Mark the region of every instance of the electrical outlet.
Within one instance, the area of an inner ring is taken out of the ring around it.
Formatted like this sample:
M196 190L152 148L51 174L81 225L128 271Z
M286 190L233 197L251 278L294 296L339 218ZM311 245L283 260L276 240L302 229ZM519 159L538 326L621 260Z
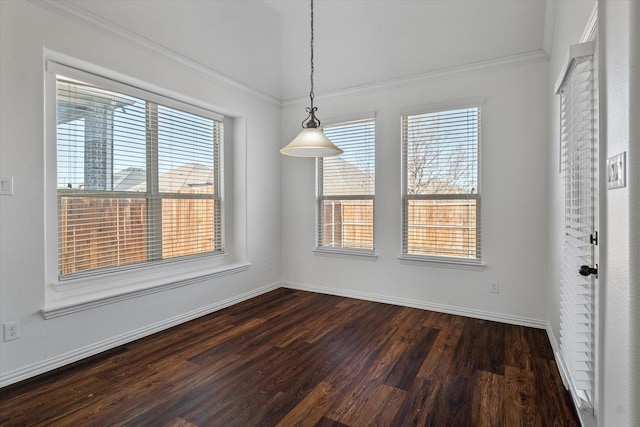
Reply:
M4 177L0 177L0 195L13 195L14 193L14 179L13 177L9 177L3 176Z
M268 262L267 260L267 271L269 271L269 272L273 270L273 261L269 260Z
M499 293L499 282L492 282L491 285L490 292L493 293Z
M8 322L3 324L4 336L4 342L14 340L20 338L20 325L19 321Z

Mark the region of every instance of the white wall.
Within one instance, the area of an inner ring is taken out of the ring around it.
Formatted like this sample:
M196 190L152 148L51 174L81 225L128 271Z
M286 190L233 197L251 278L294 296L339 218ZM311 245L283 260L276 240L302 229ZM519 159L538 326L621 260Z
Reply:
M639 371L637 349L633 347L633 337L638 335L637 315L638 309L638 259L631 259L630 254L639 252L631 250L632 236L637 239L639 224L630 222L632 209L637 220L638 179L630 180L625 188L606 191L605 202L605 245L606 256L602 264L605 274L602 301L602 379L602 399L600 403L602 414L602 425L631 426L638 425L640 407L637 386L632 381L638 377ZM601 135L605 140L607 158L623 152L627 152L628 177L636 177L640 166L637 141L637 127L633 128L632 123L637 121L640 114L637 101L631 104L632 95L631 91L631 76L639 70L631 70L631 59L637 60L639 46L637 40L631 41L631 29L640 25L637 13L632 13L632 1L599 1L599 28L601 39L600 55L603 59L600 80L603 90L600 103L605 115ZM632 266L635 274L632 278Z
M316 98L320 120L376 110L376 163L375 246L378 257L375 261L319 256L313 253L315 237L315 163L312 159L282 158L282 240L283 280L290 286L449 311L540 326L545 325L547 313L546 282L547 214L547 83L546 62L534 61L523 65L504 65L402 84ZM482 220L482 249L487 268L483 271L476 271L401 264L398 259L401 251L401 184L400 115L404 108L459 100L474 97L487 97L482 109L481 176ZM299 124L304 118L304 103L286 104L283 113L283 140L288 141L299 131ZM500 293L492 295L489 291L492 281L500 281Z
M160 45L186 58L190 58L211 70L275 97L280 98L282 81L282 17L264 2L260 0L226 1L177 0L127 0L126 4L114 5L114 1L94 0L69 0L74 11L98 22L117 27L125 33L132 34Z
M0 342L0 384L4 385L164 327L275 286L280 278L280 221L279 179L280 105L269 97L253 90L221 83L202 67L192 66L141 39L101 26L99 22L56 13L52 3L37 4L23 1L1 1L0 6L0 176L14 176L15 192L14 196L0 196L0 318L1 322L20 321L22 338L8 342ZM45 210L51 213L51 207L45 207L45 188L55 189L55 183L45 181L45 156L44 69L45 49L69 56L150 84L159 89L183 96L235 118L240 128L234 141L235 207L234 227L246 246L235 261L252 263L247 271L211 279L46 320L39 311L45 306ZM279 51L281 29L278 24L264 40L246 40L267 50ZM245 19L250 21L263 19L263 10L247 8ZM243 30L230 21L224 30L229 37ZM273 261L273 271L267 271L267 261Z
M630 381L632 386L630 400L632 402L630 418L630 425L640 425L640 400L640 327L640 267L640 215L640 166L640 120L630 120L630 136L629 141L628 164L633 166L629 168L628 176L630 192L629 216L630 226L630 304L632 308L630 312L630 325L636 325L631 327L631 343L630 347L631 363ZM629 117L640 118L640 2L632 2L629 15L630 23L630 87L629 94L630 98Z

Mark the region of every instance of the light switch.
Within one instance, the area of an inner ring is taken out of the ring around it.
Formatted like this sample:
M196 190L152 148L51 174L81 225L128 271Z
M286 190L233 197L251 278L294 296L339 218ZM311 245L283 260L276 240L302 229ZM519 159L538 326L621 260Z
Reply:
M607 188L610 189L621 188L626 186L626 152L624 152L612 157L607 160Z
M13 195L13 177L0 177L0 195Z

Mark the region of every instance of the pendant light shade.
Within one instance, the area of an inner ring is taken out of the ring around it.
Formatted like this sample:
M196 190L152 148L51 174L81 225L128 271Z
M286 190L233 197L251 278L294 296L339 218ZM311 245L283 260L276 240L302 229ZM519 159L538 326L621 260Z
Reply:
M342 154L343 150L334 145L326 136L320 127L321 123L314 115L318 108L313 106L314 96L314 31L313 0L311 0L311 41L310 45L311 55L311 72L310 79L311 83L310 98L310 107L305 108L309 116L303 122L303 129L292 142L280 150L280 154L299 157L321 157L336 156Z
M281 154L300 157L319 157L336 156L342 154L343 150L334 145L326 136L320 128L304 128L288 145L280 150Z

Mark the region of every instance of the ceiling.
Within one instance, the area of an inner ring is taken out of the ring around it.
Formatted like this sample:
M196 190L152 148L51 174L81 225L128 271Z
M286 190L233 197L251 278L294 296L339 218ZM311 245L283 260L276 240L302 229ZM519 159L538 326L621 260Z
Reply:
M524 54L542 51L545 38L545 8L557 0L315 0L315 91L317 95L372 84L421 75L435 71ZM131 0L117 1L95 0L57 0L88 20L169 53L178 55L194 64L225 76L276 99L289 100L309 96L309 78L310 4L308 0Z
M464 65L543 50L545 22L545 0L316 0L314 6L316 94L418 75ZM303 0L266 0L267 4L283 16L283 75L282 98L286 100L308 94L310 2Z

